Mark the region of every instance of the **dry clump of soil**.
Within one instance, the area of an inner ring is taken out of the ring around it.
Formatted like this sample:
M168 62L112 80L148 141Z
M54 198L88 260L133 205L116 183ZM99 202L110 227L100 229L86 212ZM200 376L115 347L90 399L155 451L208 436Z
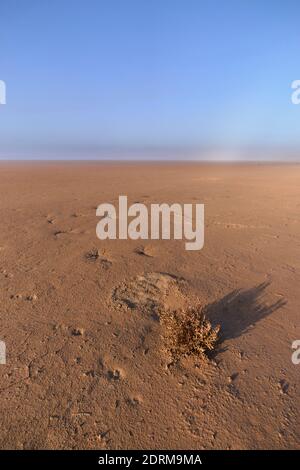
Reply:
M85 253L85 259L90 262L94 263L97 262L105 269L107 269L111 267L112 263L112 261L105 256L105 253L101 252L96 248L92 248L89 252Z
M205 316L204 309L200 306L195 307L189 307L186 309L180 309L172 311L164 311L160 313L161 322L164 328L163 336L166 348L174 361L178 361L180 358L192 355L202 356L207 354L215 349L219 338L220 325L213 327L211 323Z
M139 309L149 313L150 312L156 317L160 310L164 310L178 304L182 299L180 288L184 281L176 276L171 274L158 272L149 272L135 277L117 286L112 293L112 300L131 309Z
M100 256L99 252L97 248L92 248L90 251L85 254L85 258L89 261L96 261L99 257Z

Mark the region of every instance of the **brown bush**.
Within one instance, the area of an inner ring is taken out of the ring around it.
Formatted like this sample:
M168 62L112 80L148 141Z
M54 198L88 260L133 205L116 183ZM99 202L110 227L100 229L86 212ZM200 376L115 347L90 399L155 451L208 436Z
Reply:
M213 327L210 322L205 316L204 310L201 306L171 311L165 311L160 314L161 321L164 328L164 338L166 348L174 360L178 360L182 357L190 355L196 355L201 356L207 354L215 349L217 343L220 326Z

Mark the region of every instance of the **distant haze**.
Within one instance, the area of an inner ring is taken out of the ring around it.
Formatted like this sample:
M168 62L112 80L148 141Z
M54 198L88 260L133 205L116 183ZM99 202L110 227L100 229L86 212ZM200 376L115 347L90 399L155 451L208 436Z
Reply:
M300 105L291 104L292 82L300 78L299 55L300 33L299 25L300 5L299 0L276 1L272 0L244 2L237 0L211 2L207 0L85 0L54 0L50 2L1 0L1 38L0 79L6 86L6 105L0 105L0 159L103 159L252 160L272 160L297 161L300 154Z

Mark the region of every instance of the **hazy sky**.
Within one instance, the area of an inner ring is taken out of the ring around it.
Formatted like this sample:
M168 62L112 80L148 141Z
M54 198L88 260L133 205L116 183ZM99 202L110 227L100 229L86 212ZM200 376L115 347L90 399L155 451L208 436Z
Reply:
M193 152L198 148L217 148L225 154L233 149L269 146L275 148L300 145L300 107L291 103L291 82L300 78L300 4L299 0L90 0L0 0L0 80L5 80L7 88L7 104L0 106L0 157L82 158L105 157L115 153L131 158L170 149L175 153Z

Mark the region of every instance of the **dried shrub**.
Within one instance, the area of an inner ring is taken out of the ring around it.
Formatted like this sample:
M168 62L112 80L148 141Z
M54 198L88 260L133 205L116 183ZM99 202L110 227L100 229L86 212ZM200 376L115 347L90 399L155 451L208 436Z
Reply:
M97 248L92 248L90 251L85 254L85 258L89 261L96 261L99 257L99 253Z
M160 314L161 321L164 328L164 337L166 348L176 362L182 357L190 355L196 355L201 356L206 355L215 349L217 343L220 326L213 327L210 322L205 316L204 309L199 306L197 307L190 307L186 309L181 309L173 311L165 311Z

